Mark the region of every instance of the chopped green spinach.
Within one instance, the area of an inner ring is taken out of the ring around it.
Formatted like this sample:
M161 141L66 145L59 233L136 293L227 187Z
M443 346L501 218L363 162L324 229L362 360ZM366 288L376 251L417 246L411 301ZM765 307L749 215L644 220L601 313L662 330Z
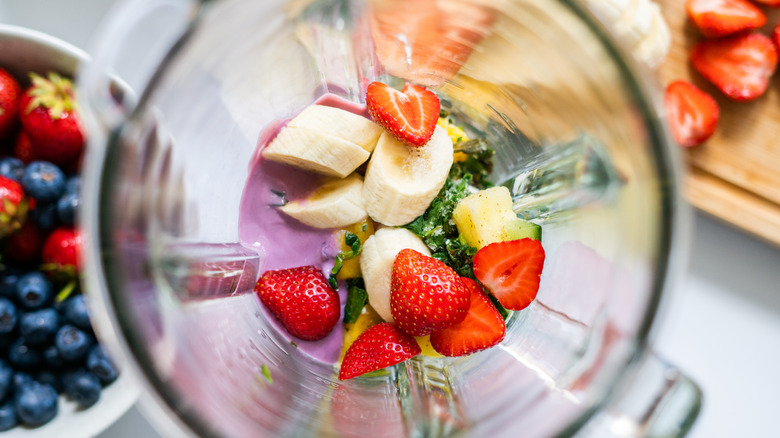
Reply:
M348 290L344 313L344 324L350 324L356 322L362 310L367 302L368 297L364 282L362 278L355 278L353 279L348 279L347 284Z

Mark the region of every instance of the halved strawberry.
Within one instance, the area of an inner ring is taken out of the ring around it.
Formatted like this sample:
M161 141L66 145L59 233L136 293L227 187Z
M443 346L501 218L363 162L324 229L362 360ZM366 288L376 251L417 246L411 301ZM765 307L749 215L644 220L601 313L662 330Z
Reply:
M413 336L424 336L445 328L463 320L468 310L470 293L454 270L442 262L409 248L399 251L392 268L390 304L392 316L398 328Z
M665 107L667 114L667 120L671 131L676 141L684 147L692 147L700 144L709 138L715 131L719 117L719 109L717 103L710 95L686 81L678 80L668 84L665 95Z
M505 322L482 288L475 280L463 277L462 281L471 294L469 310L464 320L454 325L431 334L430 339L433 349L443 355L452 357L466 355L492 347L503 340L506 330Z
M440 101L434 93L424 88L407 83L401 92L379 82L373 82L368 85L366 95L366 102L368 111L374 121L383 127L399 140L411 146L424 146L430 139L433 134L440 112Z
M686 4L687 13L690 19L705 37L712 38L722 37L739 32L754 30L766 24L766 16L760 9L746 0L688 0Z
M0 176L0 238L7 236L19 230L26 220L28 211L34 206L33 200L25 196L22 186L18 182L6 177Z
M327 280L320 270L312 265L288 269L266 271L255 286L255 291L263 303L275 316L290 334L303 340L314 341L324 338L335 326L339 319L340 313L340 300L338 294L329 284Z
M778 55L774 44L770 38L758 33L754 33L713 40L705 40L698 43L693 47L690 57L693 67L727 96L738 101L746 101L754 99L762 95L766 90L770 79L777 67Z
M539 287L545 256L541 243L537 240L529 238L506 241L492 243L478 250L474 257L473 264L474 275L498 300L506 308L512 310L521 310L528 306L535 298Z
M18 122L17 116L18 114L19 100L21 93L21 89L19 84L13 76L5 70L0 67L0 140L4 139L10 136Z
M360 335L345 353L338 376L339 380L346 380L360 375L396 364L420 354L421 349L413 337L405 333L392 324L386 322L372 326Z

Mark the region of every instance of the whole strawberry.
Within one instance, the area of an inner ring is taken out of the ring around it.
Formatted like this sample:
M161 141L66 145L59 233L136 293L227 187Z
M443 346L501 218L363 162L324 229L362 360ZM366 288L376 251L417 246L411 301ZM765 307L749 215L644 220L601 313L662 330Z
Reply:
M391 310L394 321L401 330L413 336L424 336L450 326L463 320L468 310L470 301L470 293L454 270L442 262L408 248L400 251L394 261L391 279Z
M0 68L0 140L7 138L12 134L17 123L17 119L19 103L19 99L21 94L21 89L18 83L13 76L4 69Z
M26 220L28 211L32 205L31 200L25 196L24 192L20 183L6 177L0 176L0 238L7 236L20 229Z
M24 93L20 101L20 118L23 128L30 140L36 159L49 161L60 166L68 165L79 157L84 147L85 142L80 119L76 111L74 92L74 87L71 81L54 73L50 73L47 79L31 72L32 85Z
M303 340L312 341L322 339L334 328L340 317L340 302L338 294L329 284L327 280L320 270L312 265L288 269L266 271L255 286L255 291L264 305L272 312L290 334Z
M43 246L41 255L42 261L46 270L54 270L74 275L80 271L80 257L82 249L82 237L78 230L74 228L58 228L51 232L45 241Z
M369 328L358 337L346 352L338 376L340 380L346 380L369 372L378 370L398 363L420 354L421 350L414 338L390 323L380 323Z

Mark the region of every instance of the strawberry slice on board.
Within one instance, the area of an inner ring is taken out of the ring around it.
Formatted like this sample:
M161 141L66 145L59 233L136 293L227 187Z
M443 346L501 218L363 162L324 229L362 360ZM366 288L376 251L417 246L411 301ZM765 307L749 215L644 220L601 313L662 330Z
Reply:
M461 280L471 293L469 310L464 320L454 325L431 334L430 341L434 349L442 355L451 357L467 355L495 346L503 340L506 332L505 322L482 288L476 281L465 277Z
M400 141L408 145L417 147L424 146L432 136L438 120L440 111L440 101L434 93L422 87L407 83L401 92L381 82L373 82L368 85L366 93L366 102L368 111L374 122L378 124L384 128Z
M688 147L696 146L707 140L715 131L719 118L719 108L714 98L694 85L682 80L678 80L670 83L667 87L665 94L665 109L670 130L674 138L681 146Z
M424 336L452 325L463 320L467 313L470 300L470 293L454 270L442 262L412 249L407 248L401 250L396 256L392 269L390 303L393 319L398 328L413 336Z
M474 257L473 264L474 275L505 308L512 310L521 310L527 307L536 297L538 290L545 257L544 249L539 241L529 238L492 243L478 250Z
M309 341L315 341L323 338L332 331L340 317L340 300L337 292L330 285L325 277L319 269L313 266L304 266L288 269L266 271L260 278L254 288L261 301L274 315L288 332L295 337Z
M414 338L399 329L393 324L384 322L373 326L369 328L359 336L345 353L338 376L339 380L347 380L363 374L397 364L420 354L421 350Z
M741 32L755 30L766 24L767 19L765 14L758 7L746 0L687 0L686 5L686 10L689 18L704 36L708 38L717 38Z
M698 43L691 50L690 58L694 68L728 97L737 101L745 101L752 100L764 94L768 86L770 79L776 70L778 59L777 49L771 39L763 34L754 33L711 40L705 40Z

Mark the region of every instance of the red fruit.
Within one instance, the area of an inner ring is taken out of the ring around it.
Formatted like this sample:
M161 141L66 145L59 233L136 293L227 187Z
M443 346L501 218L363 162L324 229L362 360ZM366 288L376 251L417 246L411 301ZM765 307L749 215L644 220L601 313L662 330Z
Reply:
M366 95L366 102L369 113L374 121L383 127L399 140L411 146L424 146L430 139L433 134L440 113L440 103L438 97L432 92L424 88L407 83L401 92L379 82L373 82L368 85Z
M745 101L755 99L764 93L777 66L778 56L774 43L767 37L761 34L754 33L715 40L707 40L696 43L691 52L691 61L695 69L711 82L727 96L738 101Z
M20 160L25 164L30 164L31 162L36 160L32 145L28 136L24 131L20 131L17 136L14 146L14 150L13 155Z
M27 134L32 144L34 153L37 159L49 161L60 166L67 165L78 157L84 147L84 136L82 131L80 119L76 111L74 93L72 82L54 73L50 73L48 80L35 74L30 74L33 85L26 90L20 101L20 117L23 129Z
M7 236L20 229L25 221L29 210L33 205L31 200L25 196L21 185L17 182L6 177L0 176L0 238Z
M692 147L700 144L709 138L715 131L719 117L719 109L714 99L708 94L688 82L680 80L671 82L665 92L665 108L670 129L676 141L684 147Z
M538 290L545 257L544 251L540 242L534 239L526 238L517 240L505 241L492 243L478 250L474 257L473 264L474 275L498 300L506 308L512 310L521 310L528 306L535 298Z
M18 83L12 75L0 67L0 140L9 137L16 127L21 89Z
M31 263L39 260L41 256L41 250L47 235L36 225L30 221L26 221L22 227L16 232L8 236L5 255L6 253L13 261L21 263Z
M272 312L290 334L304 340L313 341L321 339L332 331L339 319L340 313L340 303L338 294L330 285L320 270L313 266L305 266L289 269L267 271L258 281L255 290L263 304Z
M776 7L780 6L780 0L753 0L753 2L772 7Z
M462 278L463 283L471 293L469 310L464 320L443 330L432 333L430 339L433 348L442 355L451 357L466 355L489 348L496 345L503 340L506 330L505 322L480 285L470 278Z
M766 16L760 9L746 0L688 0L686 4L687 13L689 18L705 37L712 38L718 38L740 32L758 29L766 23Z
M346 380L373 371L394 365L420 354L421 350L415 339L392 324L384 322L373 326L369 328L359 336L345 353L338 376L340 380Z
M413 336L424 336L436 331L441 330L463 320L467 314L470 298L470 293L454 270L442 262L408 248L400 251L393 264L391 282L391 311L394 321L398 328Z
M80 271L81 264L80 259L83 241L81 234L75 228L58 228L50 233L43 246L41 257L44 265L47 266L47 270L52 270L63 271L74 274Z

